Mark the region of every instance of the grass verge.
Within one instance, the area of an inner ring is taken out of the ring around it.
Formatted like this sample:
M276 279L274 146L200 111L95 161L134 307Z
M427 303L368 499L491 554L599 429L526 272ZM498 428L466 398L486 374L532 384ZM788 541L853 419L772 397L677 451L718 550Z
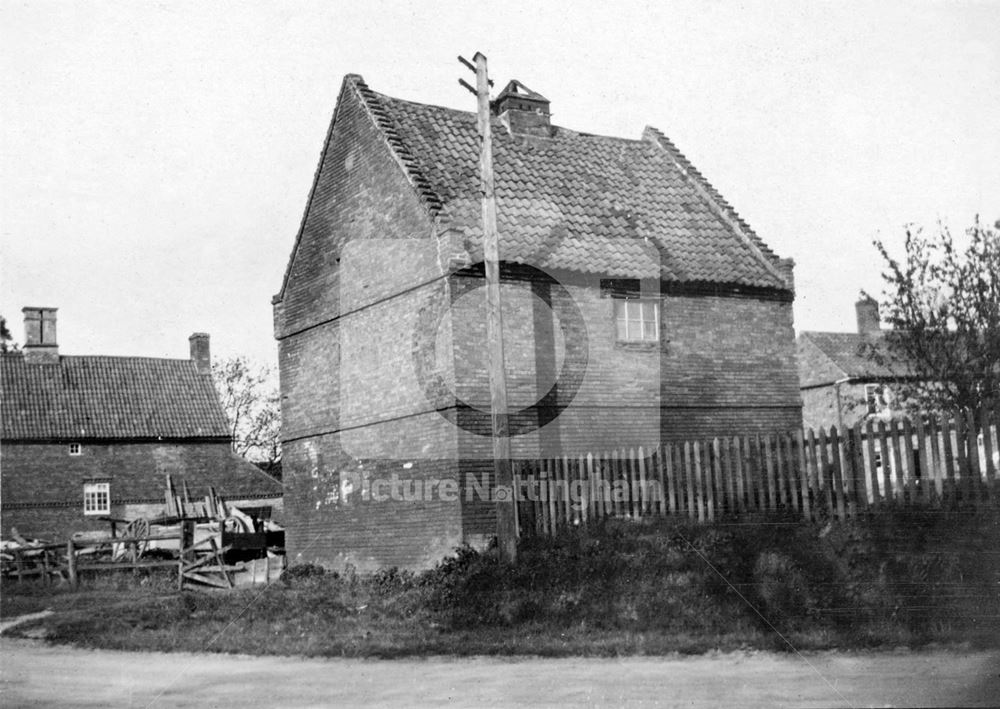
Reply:
M83 646L130 650L205 651L314 656L393 657L420 655L651 655L743 649L804 650L954 643L996 647L1000 642L1000 528L996 513L894 512L841 524L811 524L778 516L704 525L614 522L589 531L575 530L553 539L524 539L516 566L502 563L494 553L460 549L434 569L417 575L392 569L367 576L328 572L314 566L291 567L281 582L270 587L223 592L175 592L173 574L85 578L81 592L6 583L0 600L0 614L5 618L48 608L54 615L10 631Z

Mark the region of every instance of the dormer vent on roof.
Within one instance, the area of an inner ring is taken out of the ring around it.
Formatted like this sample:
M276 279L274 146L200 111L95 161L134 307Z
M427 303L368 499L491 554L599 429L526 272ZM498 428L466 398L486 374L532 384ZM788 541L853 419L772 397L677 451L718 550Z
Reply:
M551 132L549 100L540 94L531 90L516 80L510 80L493 102L493 110L511 134L550 137Z

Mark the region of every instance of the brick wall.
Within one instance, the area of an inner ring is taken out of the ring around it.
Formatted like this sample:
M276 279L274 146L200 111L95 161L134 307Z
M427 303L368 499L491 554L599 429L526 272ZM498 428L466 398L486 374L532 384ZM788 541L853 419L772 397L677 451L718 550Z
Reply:
M280 339L340 315L340 297L346 293L349 300L345 311L359 306L364 299L358 292L371 290L367 297L374 300L397 291L403 279L419 279L422 269L408 259L395 260L376 245L380 239L416 239L425 246L424 253L433 255L431 262L436 262L437 251L432 224L412 187L350 86L346 86L340 97L329 141L299 240L289 266L288 283L276 312L275 335ZM350 241L375 242L375 248L345 253L345 245ZM341 286L341 259L352 276ZM364 282L357 280L358 274L368 274ZM397 271L386 278L387 268ZM419 262L428 268L433 264Z
M369 568L390 565L417 567L430 564L461 541L478 542L492 531L492 504L468 497L467 474L490 473L489 401L481 279L471 274L447 276L444 259L462 235L435 232L435 225L349 85L341 95L329 143L282 298L275 307L283 406L284 474L290 559ZM560 278L561 288L541 278L504 283L503 294L511 405L527 408L549 392L525 417L543 417L569 403L569 389L577 390L570 406L540 429L514 439L514 455L533 457L720 434L794 429L802 424L789 301L710 296L664 296L661 317L662 343L626 345L616 342L613 302L601 289L600 278ZM377 477L399 473L418 480L456 476L464 490L457 501L344 501L343 476L356 481L359 470ZM566 361L587 363L563 372Z
M412 336L419 323L435 318L447 294L434 224L351 88L340 96L330 139L282 300L275 305L275 334L279 341L279 367L282 392L283 479L285 486L286 542L291 563L316 561L338 569L349 564L364 571L387 566L418 568L433 564L461 543L460 506L457 499L375 500L356 494L344 497L342 485L360 478L414 481L456 477L454 428L432 410L446 404L441 387L425 389L424 383L448 377L450 347L447 330L441 337L441 356L428 358L415 351Z
M800 401L793 336L791 303L774 300L711 296L663 296L661 300L661 343L620 343L616 337L613 299L603 294L596 282L568 285L552 294L552 308L541 309L529 283L503 284L506 369L511 406L526 406L540 399L567 358L566 342L588 342L582 381L571 401L565 387L558 387L550 404L565 406L557 421L562 452L572 454L619 445L657 444L658 440L794 429L801 425ZM460 397L471 404L488 410L489 399L483 299L481 288L455 302L455 369ZM544 454L544 434L520 438L514 452L532 457ZM467 456L475 439L462 439L462 453ZM576 321L567 314L574 305L583 316ZM551 362L541 373L536 362Z
M179 492L182 481L186 481L191 495L199 499L207 495L210 484L222 498L231 499L265 496L275 500L281 493L281 485L231 453L228 442L181 443L132 442L107 443L82 441L81 455L70 456L67 443L28 443L6 442L2 443L2 526L5 537L13 525L24 535L59 539L77 531L106 530L108 524L83 514L83 485L92 478L110 483L112 516L126 516L128 504L155 503L164 499L166 474L171 475Z
M286 542L290 563L314 562L340 571L350 564L360 572L395 566L412 569L428 568L451 552L463 541L458 487L441 490L439 480L459 480L455 461L429 458L401 459L397 458L361 459L343 452L337 435L311 437L288 444L282 449L285 487ZM373 438L398 436L402 427L398 424L391 426L371 426L369 432Z
M601 291L599 279L563 279L563 287L549 289L550 307L539 308L538 288L527 282L503 284L506 357L511 406L526 406L540 399L551 384L551 370L559 371L567 357L567 344L582 341L578 329L585 329L587 345L586 370L574 399L568 401L565 389L558 386L550 406L565 405L554 420L539 429L513 439L512 456L530 459L558 454L577 455L621 447L656 446L660 441L800 429L802 418L795 353L791 303L777 300L712 296L663 296L661 300L661 343L620 343L616 336L613 299ZM488 409L483 297L458 299L455 310L455 370L461 398ZM488 419L467 412L464 421L480 422L480 437L464 430L459 437L463 474L473 471L478 475L491 473ZM464 498L463 521L467 538L494 530L495 516L492 504ZM569 309L576 307L583 319L573 319ZM455 290L469 291L468 284ZM548 370L540 373L538 363Z

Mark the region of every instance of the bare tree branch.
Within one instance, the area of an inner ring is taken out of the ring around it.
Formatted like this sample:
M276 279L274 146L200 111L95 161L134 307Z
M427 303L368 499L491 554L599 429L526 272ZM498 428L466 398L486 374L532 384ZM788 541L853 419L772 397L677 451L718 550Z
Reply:
M277 392L269 388L270 372L266 366L252 367L245 357L233 357L213 364L213 377L220 401L229 421L233 451L252 462L273 464L280 459L281 452L280 435L280 401Z
M910 407L930 411L941 411L967 407L975 409L1000 398L1000 232L981 225L978 218L959 243L943 224L933 236L918 228L907 228L902 260L895 260L881 241L874 242L885 264L883 306L883 316L892 329L885 332L881 342L868 348L867 356L892 370L898 381L897 385Z

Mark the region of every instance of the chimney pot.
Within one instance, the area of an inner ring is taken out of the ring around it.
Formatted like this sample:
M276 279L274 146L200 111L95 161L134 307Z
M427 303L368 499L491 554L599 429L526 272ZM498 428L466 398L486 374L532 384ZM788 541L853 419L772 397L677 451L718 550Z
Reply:
M794 274L795 262L793 258L782 258L778 260L778 270L784 275L789 288L794 292L795 288Z
M25 342L23 348L25 361L34 364L59 364L59 355L56 332L56 316L57 308L28 306L23 308L25 332Z
M874 336L881 334L879 307L877 301L867 296L863 296L855 303L858 333L863 336Z
M211 374L210 335L207 333L194 333L189 337L190 353L190 359L195 363L197 371L201 374Z

